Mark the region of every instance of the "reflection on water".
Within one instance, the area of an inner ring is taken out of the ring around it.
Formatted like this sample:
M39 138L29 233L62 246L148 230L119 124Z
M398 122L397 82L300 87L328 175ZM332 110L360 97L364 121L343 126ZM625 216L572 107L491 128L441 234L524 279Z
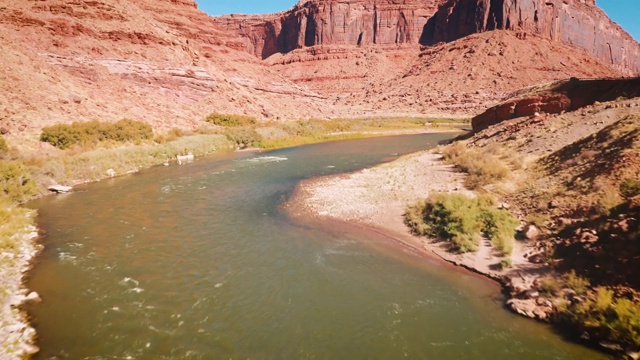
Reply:
M598 358L602 355L563 341L546 327L503 311L496 286L481 279L449 268L394 247L378 236L354 228L308 222L292 222L278 209L301 179L355 170L436 144L447 135L421 135L337 142L275 151L262 154L248 153L221 155L201 160L187 166L151 169L138 174L90 185L68 196L47 198L38 202L45 250L31 276L29 286L45 300L29 310L39 335L40 359L208 359L231 358L274 359L395 359L403 357L425 359L561 359Z

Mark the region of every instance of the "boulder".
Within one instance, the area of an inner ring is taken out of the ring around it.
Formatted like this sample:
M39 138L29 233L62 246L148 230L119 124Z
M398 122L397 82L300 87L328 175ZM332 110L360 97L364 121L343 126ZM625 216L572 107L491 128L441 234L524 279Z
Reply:
M535 240L540 236L540 232L536 226L532 224L528 224L523 230L523 233L524 237L528 240Z
M72 187L71 186L67 186L56 184L48 187L48 190L52 192L59 193L66 193L71 191L72 189Z

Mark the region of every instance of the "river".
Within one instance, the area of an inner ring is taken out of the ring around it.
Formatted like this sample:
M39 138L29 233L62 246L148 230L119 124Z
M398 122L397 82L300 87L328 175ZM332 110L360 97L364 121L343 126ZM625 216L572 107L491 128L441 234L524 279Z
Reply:
M246 152L214 155L186 165L152 168L133 175L78 187L74 193L41 199L31 205L38 208L44 249L28 279L28 288L38 292L44 301L27 309L38 333L39 359L503 359L605 359L604 355L564 340L549 327L505 311L497 284L388 243L378 235L355 228L289 218L281 207L302 179L357 170L432 146L452 135L430 134L333 142L261 153Z

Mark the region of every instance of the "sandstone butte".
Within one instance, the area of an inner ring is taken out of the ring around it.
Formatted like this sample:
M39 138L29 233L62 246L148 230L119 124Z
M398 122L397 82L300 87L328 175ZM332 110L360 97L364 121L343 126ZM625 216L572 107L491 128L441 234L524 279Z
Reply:
M324 0L302 1L286 12L256 16L238 15L211 17L200 11L193 0L76 0L4 1L0 6L0 129L10 141L36 144L40 128L57 123L90 120L114 121L125 117L148 122L160 131L175 127L195 129L211 111L246 114L273 119L317 117L443 114L469 116L478 114L521 87L568 78L602 78L640 75L640 45L600 10L592 0L402 0Z

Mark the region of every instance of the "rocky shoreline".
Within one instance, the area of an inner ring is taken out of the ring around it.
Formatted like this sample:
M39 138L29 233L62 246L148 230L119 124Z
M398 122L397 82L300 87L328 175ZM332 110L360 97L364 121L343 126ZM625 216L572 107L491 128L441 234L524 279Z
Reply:
M0 295L0 339L4 339L0 344L0 359L24 359L40 350L35 346L36 332L30 324L26 314L21 308L27 303L41 300L36 292L29 292L23 281L26 274L31 268L32 261L42 248L35 240L38 236L37 229L33 226L29 226L14 236L16 247L14 252L1 252L0 257L7 266L0 267L0 276L3 280L3 291Z
M465 174L459 172L451 165L444 164L440 155L430 151L405 156L395 161L346 175L331 176L302 182L286 208L294 216L306 216L357 223L383 233L407 246L473 272L487 277L500 283L507 292L506 306L518 314L548 322L555 311L554 305L536 290L541 277L548 275L551 270L544 265L532 263L527 259L536 251L535 242L516 242L512 256L512 267L503 270L499 263L504 258L492 248L489 241L483 241L477 252L462 254L453 253L446 242L411 235L404 222L405 207L419 199L428 197L431 192L454 192L475 196L473 192L465 189L463 185Z

